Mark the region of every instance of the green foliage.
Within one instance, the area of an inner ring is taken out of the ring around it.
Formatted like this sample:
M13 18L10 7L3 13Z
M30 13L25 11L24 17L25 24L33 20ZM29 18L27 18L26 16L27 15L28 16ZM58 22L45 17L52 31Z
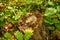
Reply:
M59 0L55 0L55 2L53 2L54 0L52 1L50 0L49 1L45 1L45 2L48 2L45 4L46 9L45 9L45 12L44 12L44 22L49 30L51 30L51 34L52 34L56 36L56 31L55 30L57 29L57 30L60 30L60 6L59 6L60 1ZM48 7L46 7L47 5ZM53 16L53 17L52 16ZM52 17L52 18L51 17Z
M3 27L5 27L5 23L4 22L0 22L0 26Z
M25 0L26 4L34 4L38 5L42 3L41 2L44 0L36 0L38 1L34 0L26 0L26 2Z
M48 1L48 5L54 6L54 3L52 1Z
M20 31L16 31L14 34L17 39L20 40L24 40L22 39L27 40L29 40L31 38L32 34L31 32L27 31L24 33L24 36Z
M57 29L57 30L60 30L60 0L0 0L0 27L2 27L3 30L5 27L6 26L6 23L5 23L6 20L8 22L14 24L17 23L19 19L24 15L26 14L26 12L33 12L34 11L35 12L37 10L41 12L41 15L43 15L44 20L43 20L48 29L51 30L51 34L55 35L56 34L56 31L55 31ZM29 32L25 32L24 35L21 32L17 31L14 33L15 36L18 40L23 40L24 39L24 40L29 40L31 37L32 33ZM11 34L7 32L7 33L4 34L4 37L0 38L0 40L5 40L6 37L6 40L11 40ZM53 18L50 17L53 16ZM17 14L16 12L18 12ZM57 16L56 18L55 16ZM19 35L21 35L19 36ZM4 28L3 27L4 27ZM18 30L18 29L17 29Z
M52 20L53 25L55 23L59 23L59 20L55 18L53 19Z
M48 26L48 29L51 30L55 30L55 27L53 26Z
M7 32L7 33L4 34L4 36L6 39L7 40L11 40L11 34Z
M53 7L49 8L46 8L45 15L48 16L54 15L54 9L56 8L51 8Z
M56 36L56 31L54 30L55 31L51 31L52 35Z
M60 11L60 6L57 6L57 9L59 13Z
M23 40L23 34L21 32L17 31L14 33L15 37L19 40Z
M25 13L19 10L19 14L16 15L11 18L14 18L16 21L18 19L25 14Z
M58 30L60 30L60 23L55 25Z
M7 40L3 37L0 37L0 40Z
M32 34L31 32L27 31L25 31L24 40L29 40L31 38Z

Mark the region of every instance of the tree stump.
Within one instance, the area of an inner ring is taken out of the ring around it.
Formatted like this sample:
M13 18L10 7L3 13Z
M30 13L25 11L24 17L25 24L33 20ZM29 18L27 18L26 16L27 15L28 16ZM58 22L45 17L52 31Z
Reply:
M18 21L19 27L18 28L22 31L26 30L25 29L29 27L33 29L34 31L32 36L30 40L49 40L49 35L47 34L49 34L48 30L43 23L43 17L42 17L40 12L38 11L34 12L25 14L21 19L20 17L19 23ZM25 28L25 26L26 26L26 27Z

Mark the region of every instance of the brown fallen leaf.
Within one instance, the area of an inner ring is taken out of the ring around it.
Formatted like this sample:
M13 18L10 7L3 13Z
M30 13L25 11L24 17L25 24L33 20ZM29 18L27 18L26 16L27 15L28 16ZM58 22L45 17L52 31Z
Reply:
M11 39L14 40L18 40L12 35Z
M6 8L5 4L4 6L3 3L0 3L0 10L4 11Z
M60 36L60 30L57 30L56 28L56 33L59 38Z
M57 18L57 16L55 14L54 16L50 16L50 18Z

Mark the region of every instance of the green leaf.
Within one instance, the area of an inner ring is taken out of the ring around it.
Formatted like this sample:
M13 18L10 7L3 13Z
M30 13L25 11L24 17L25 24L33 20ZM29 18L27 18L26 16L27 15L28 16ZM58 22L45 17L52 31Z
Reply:
M11 34L7 32L4 34L4 36L7 40L11 40Z
M26 0L25 3L28 4L32 4L30 3L38 5L42 3L41 2L44 0Z
M55 24L56 27L59 31L60 29L60 24Z
M57 9L59 13L60 11L60 6L57 6Z
M17 21L11 18L9 18L5 19L9 22L14 23L12 24L17 23Z
M23 34L21 32L17 31L14 33L15 37L19 40L23 40Z
M0 37L0 40L7 40L3 37Z
M13 7L9 6L7 7L10 12L15 12L16 9L17 11L16 6L11 6Z
M54 9L56 8L51 8L53 7L49 8L46 8L45 14L43 15L50 16L54 14Z
M56 35L56 31L54 31L56 30L52 31L52 33L55 37Z
M52 23L59 23L59 20L57 19L52 19Z
M10 10L14 8L9 6L8 5L8 9L10 9Z
M48 4L53 6L55 4L51 1L48 1Z
M29 40L31 38L32 34L31 32L25 31L24 40Z
M52 21L50 17L44 17L44 22L50 24L54 24L50 21Z
M4 15L7 16L11 16L11 14L9 10L5 10L5 11Z
M46 23L50 23L48 20L44 19L45 24Z
M0 22L0 26L5 27L5 23L4 22Z
M51 30L55 30L55 27L53 26L48 26L48 29Z
M4 20L4 18L2 17L0 17L0 21L3 22Z
M60 13L59 13L55 15L59 16L58 17L60 20Z
M0 16L3 16L5 14L2 12L0 12Z
M7 3L11 0L5 0L5 3Z
M57 0L57 2L60 2L60 0Z
M16 20L17 20L26 13L23 13L25 12L19 11L20 13L12 17L13 18Z

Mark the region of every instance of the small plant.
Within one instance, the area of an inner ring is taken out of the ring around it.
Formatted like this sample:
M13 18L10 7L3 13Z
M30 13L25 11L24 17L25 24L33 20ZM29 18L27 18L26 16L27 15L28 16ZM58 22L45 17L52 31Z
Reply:
M25 32L24 36L24 40L29 40L33 34L33 30L30 28L31 29L26 29Z
M17 31L14 33L15 37L19 40L24 40L22 39L27 40L29 40L33 34L32 31L33 30L27 30L24 32L24 36L22 33L23 32Z
M4 34L4 38L7 40L13 40L11 38L11 34L7 32Z
M15 37L19 40L23 40L23 34L21 32L17 31L14 33Z

